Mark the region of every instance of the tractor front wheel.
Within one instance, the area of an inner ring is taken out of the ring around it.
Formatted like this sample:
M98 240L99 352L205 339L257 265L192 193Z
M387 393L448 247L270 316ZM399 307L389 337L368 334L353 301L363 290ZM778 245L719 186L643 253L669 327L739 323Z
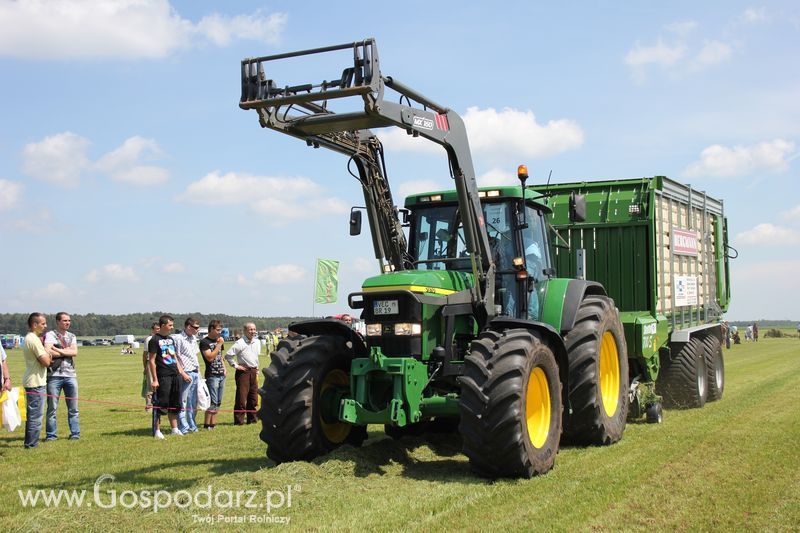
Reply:
M332 335L305 337L299 340L283 339L271 356L271 365L262 371L265 379L262 396L262 407L259 412L262 422L261 439L268 444L267 456L278 463L299 460L309 460L326 453L345 443L358 446L366 437L366 428L339 421L335 416L338 410L335 404L338 391L348 390L351 356L343 338Z
M570 369L569 389L568 393L572 412L565 417L564 432L569 440L587 444L607 445L619 441L622 437L627 422L629 387L627 348L622 325L613 300L602 296L588 296L581 303L576 315L574 327L565 337Z
M552 349L534 333L524 329L512 329L501 333L488 331L472 342L470 354L465 360L463 374L461 378L460 420L459 429L463 439L463 449L469 460L471 468L480 475L491 478L506 477L529 477L545 473L553 467L560 441L562 404L559 372Z

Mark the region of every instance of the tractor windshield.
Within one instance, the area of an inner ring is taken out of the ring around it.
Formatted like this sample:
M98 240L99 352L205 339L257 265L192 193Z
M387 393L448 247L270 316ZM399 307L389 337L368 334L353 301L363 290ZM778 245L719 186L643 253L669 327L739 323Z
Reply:
M459 211L456 205L445 205L415 209L415 214L411 238L411 254L414 258L418 270L448 270L471 271L471 263L467 251ZM515 250L508 202L481 205L498 271L511 269Z

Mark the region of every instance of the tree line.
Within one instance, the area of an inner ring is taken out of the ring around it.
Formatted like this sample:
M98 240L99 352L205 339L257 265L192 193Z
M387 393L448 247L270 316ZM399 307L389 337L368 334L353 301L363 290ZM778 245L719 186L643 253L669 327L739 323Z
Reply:
M175 318L175 331L180 331L186 318L191 316L197 319L201 325L207 326L210 320L218 319L233 332L241 330L244 323L253 322L259 331L270 330L280 327L285 328L291 323L308 319L308 317L265 317L237 316L222 314L180 313L158 312L149 313L135 313L120 315L98 314L91 313L83 315L70 313L71 321L70 331L79 336L110 336L118 334L130 334L138 336L149 334L151 324L164 314L169 314ZM28 313L0 313L0 334L25 334L28 330L27 323ZM46 314L48 328L55 329L55 314Z

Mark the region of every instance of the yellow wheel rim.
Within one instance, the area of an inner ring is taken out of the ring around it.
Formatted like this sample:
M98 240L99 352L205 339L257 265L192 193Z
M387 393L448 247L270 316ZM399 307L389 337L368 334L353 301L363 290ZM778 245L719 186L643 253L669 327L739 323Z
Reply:
M614 337L610 332L606 331L603 336L600 348L600 387L603 406L607 416L612 417L617 411L619 400L620 381L619 370L619 363L617 345Z
M331 442L337 444L342 443L348 436L351 429L351 425L343 422L335 422L329 423L325 421L320 412L319 419L322 431L326 438ZM334 369L327 374L324 378L320 389L319 398L322 398L326 391L334 387L345 387L349 386L349 379L347 373L340 369Z
M525 410L526 421L529 439L535 448L540 448L545 444L550 430L551 408L550 396L547 377L541 367L536 367L530 374L527 387Z

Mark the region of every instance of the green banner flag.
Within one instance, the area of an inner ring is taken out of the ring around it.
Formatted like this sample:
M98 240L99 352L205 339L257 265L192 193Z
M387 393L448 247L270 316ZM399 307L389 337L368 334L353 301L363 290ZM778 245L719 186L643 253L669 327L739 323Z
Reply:
M339 260L317 259L315 303L335 303L337 300Z

